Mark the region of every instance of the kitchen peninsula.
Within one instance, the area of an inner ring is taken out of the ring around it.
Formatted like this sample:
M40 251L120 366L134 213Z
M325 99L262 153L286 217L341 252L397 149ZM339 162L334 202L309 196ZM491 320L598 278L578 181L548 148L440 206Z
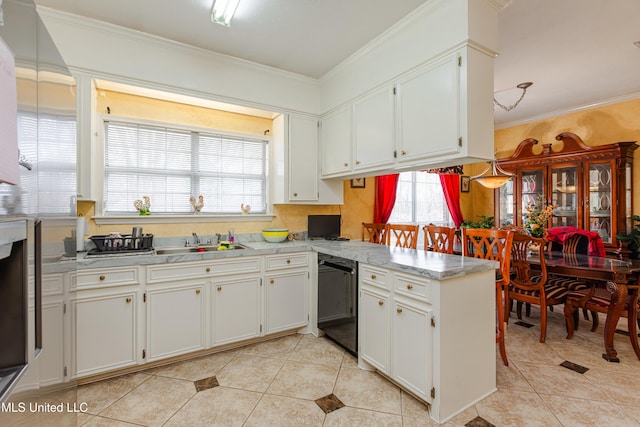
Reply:
M163 255L149 255L91 258L79 256L76 269L67 280L72 317L77 329L69 350L71 370L80 381L89 381L229 348L268 337L297 332L317 334L317 253L323 253L354 260L359 262L359 367L373 369L430 405L432 419L443 422L495 391L494 263L478 259L383 246L359 241L298 241L269 244L257 236L240 241L245 249ZM65 261L45 264L45 277L65 277Z

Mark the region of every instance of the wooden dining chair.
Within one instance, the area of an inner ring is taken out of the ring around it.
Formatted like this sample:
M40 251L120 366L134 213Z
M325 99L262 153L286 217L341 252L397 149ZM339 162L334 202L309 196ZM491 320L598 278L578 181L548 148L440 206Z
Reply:
M436 252L451 254L453 253L455 238L455 228L440 226L430 224L423 227L424 237L424 251L428 250Z
M384 245L388 244L387 224L381 223L366 223L362 222L362 241L366 241L371 243L384 244Z
M510 275L510 259L514 232L510 230L486 229L480 229L462 228L462 243L463 255L478 258L497 261L499 262L499 268L496 274L496 316L497 320L496 331L496 341L499 345L500 353L504 364L508 367L508 362L505 344L505 306L503 302L503 293L506 287L509 283Z
M574 331L578 329L579 318L577 309L580 308L590 311L592 316L592 326L591 331L595 332L599 324L599 318L597 313L607 313L611 304L611 293L606 289L593 286L588 289L573 291L566 295L564 313L567 326L567 339L571 339L573 335ZM630 291L621 316L627 318L628 331L632 346L638 359L640 359L640 346L638 342L638 328L640 328L640 321L638 318L638 311L640 310L638 289L634 289Z
M518 319L522 319L521 312L521 307L523 303L538 305L540 309L540 342L544 343L546 338L547 320L547 307L564 303L565 297L570 291L562 286L552 285L547 282L547 271L544 253L539 258L539 263L536 269L532 269L528 257L529 247L535 245L543 249L547 242L544 238L536 238L524 233L514 232L510 261L511 270L509 283L505 290L505 307L511 307L511 300L517 301L518 307L517 313ZM505 314L507 324L510 314L508 309Z
M587 255L588 251L589 243L588 237L583 235L575 234L567 239L563 244L555 242L549 242L546 246L548 250L555 252L562 252L563 254L574 255L578 254ZM568 292L588 289L592 285L588 282L578 277L570 277L552 274L549 274L547 282L549 285L556 286L561 286L566 288L570 291ZM587 310L583 310L583 315L586 321L588 319ZM525 315L530 316L530 306L527 306Z
M403 224L387 224L387 244L392 246L415 249L417 248L418 235L419 231L419 225Z

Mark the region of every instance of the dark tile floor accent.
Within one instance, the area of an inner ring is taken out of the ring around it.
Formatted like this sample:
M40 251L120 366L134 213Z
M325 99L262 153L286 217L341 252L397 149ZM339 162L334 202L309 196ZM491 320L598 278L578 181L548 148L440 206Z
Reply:
M526 328L530 328L534 326L534 325L520 320L515 322L516 325L521 326Z
M203 391L212 388L219 386L218 379L214 376L194 381L194 385L196 389L197 392Z
M486 420L479 416L478 416L465 424L465 427L495 427L494 425Z
M315 400L315 403L327 414L341 408L345 406L343 402L339 398L333 394L328 395Z
M565 361L560 364L560 366L561 366L574 371L578 373L583 374L589 370L590 369L585 367L569 361Z
M616 333L629 337L630 335L631 334L627 331L619 329L616 329L615 332ZM638 337L640 337L640 333L639 332Z

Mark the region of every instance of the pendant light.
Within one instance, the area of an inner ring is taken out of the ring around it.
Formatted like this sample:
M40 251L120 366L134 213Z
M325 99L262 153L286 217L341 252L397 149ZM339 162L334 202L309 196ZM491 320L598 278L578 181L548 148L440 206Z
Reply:
M504 171L499 165L496 159L489 162L489 166L480 174L472 177L469 179L476 181L482 185L487 188L493 189L498 188L507 183L514 175ZM490 170L491 174L487 174Z

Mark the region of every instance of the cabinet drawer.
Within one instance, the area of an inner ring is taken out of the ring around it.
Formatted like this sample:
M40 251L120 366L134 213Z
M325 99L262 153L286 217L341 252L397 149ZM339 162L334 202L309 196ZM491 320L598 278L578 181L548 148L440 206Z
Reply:
M282 269L286 268L305 267L309 267L309 259L307 253L291 253L293 254L266 256L266 270L268 271Z
M108 268L83 271L79 270L76 277L77 283L76 285L77 289L87 289L101 287L121 286L126 285L139 284L138 268L134 267L128 268Z
M398 294L409 296L431 302L431 289L432 287L431 280L423 277L416 276L399 273L395 273L395 289Z
M185 280L196 278L207 277L211 276L214 270L213 263L209 262L207 263L180 263L172 264L152 265L146 267L146 279L147 283L153 283L166 281Z
M388 271L368 265L360 263L359 266L359 280L364 283L385 289L390 289L390 274Z
M57 274L46 274L42 276L42 296L62 295L64 292L64 275L61 273Z
M153 265L146 267L147 279L147 283L153 283L179 280L183 280L232 274L256 272L260 271L260 259L256 257L240 257L236 258L227 258L219 260L213 260L209 262L184 263Z
M215 276L222 275L228 275L242 273L253 273L261 271L261 257L239 257L237 258L228 258L214 261L213 265L214 265L213 273Z

